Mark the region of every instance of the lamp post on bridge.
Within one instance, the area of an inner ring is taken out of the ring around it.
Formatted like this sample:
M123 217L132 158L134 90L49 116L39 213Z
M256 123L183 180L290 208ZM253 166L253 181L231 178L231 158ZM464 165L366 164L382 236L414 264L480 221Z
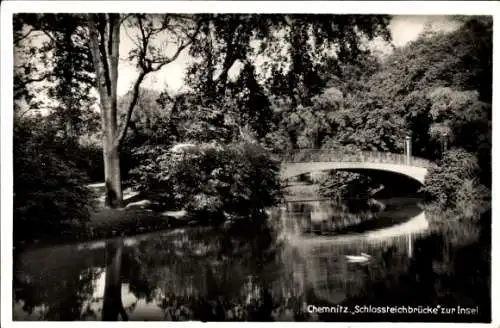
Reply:
M405 138L405 149L406 161L406 165L411 165L412 148L411 147L411 136L407 135Z

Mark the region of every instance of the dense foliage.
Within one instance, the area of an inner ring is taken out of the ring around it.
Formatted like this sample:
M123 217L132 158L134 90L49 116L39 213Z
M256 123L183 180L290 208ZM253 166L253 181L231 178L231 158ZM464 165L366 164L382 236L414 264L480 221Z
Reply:
M70 229L88 220L94 196L85 185L87 178L74 162L68 159L67 151L54 135L48 135L44 127L38 127L32 122L22 124L16 124L14 130L14 236L16 241L27 240L45 237L60 237Z
M471 131L481 131L481 136L488 136L488 121L491 117L491 81L491 22L487 23L471 20L452 33L425 34L406 46L398 49L383 62L380 69L366 79L364 87L358 88L348 99L347 111L343 122L351 122L353 129L342 129L340 139L345 143L352 142L393 152L401 152L403 148L402 140L406 133L412 136L413 148L416 155L431 159L439 158L444 129L452 131L457 135L449 141L448 147L456 146L465 147L467 142L467 150L478 150L485 140L481 138L470 140ZM464 123L475 126L475 130L464 129Z
M278 199L280 187L278 176L278 164L271 160L265 149L258 145L245 143L239 143L226 145L210 144L193 145L178 149L166 149L162 147L147 147L139 148L135 155L141 158L141 164L133 170L132 177L135 185L142 191L155 193L159 196L161 201L171 205L183 207L193 214L219 214L223 212L238 215L250 215L274 204Z
M477 194L488 193L481 184L489 188L491 181L491 85L492 57L491 20L470 18L458 29L450 33L424 33L416 40L398 49L378 64L366 62L372 66L359 79L349 79L337 85L343 94L341 107L330 106L330 122L322 116L310 123L308 127L327 125L328 133L321 146L325 148L345 147L364 150L377 150L402 154L406 134L411 136L414 155L437 161L442 160L445 166L436 170L460 170L461 161L451 160L442 153L447 149L459 148L468 153L476 164L476 170L466 177L452 175L448 181L445 173L432 171L426 182L426 190L429 200L434 200L442 207L457 206L462 202L456 200L458 190L463 190L460 197L466 204L478 196L477 203L481 204L484 197ZM310 139L309 146L319 144ZM471 198L464 198L467 193Z
M488 188L478 182L478 175L480 168L477 160L474 155L462 149L453 149L444 153L444 156L437 167L430 169L425 181L425 185L422 189L428 201L434 202L443 208L457 208L461 214L468 217L475 217L475 214L483 212L488 206L490 194Z

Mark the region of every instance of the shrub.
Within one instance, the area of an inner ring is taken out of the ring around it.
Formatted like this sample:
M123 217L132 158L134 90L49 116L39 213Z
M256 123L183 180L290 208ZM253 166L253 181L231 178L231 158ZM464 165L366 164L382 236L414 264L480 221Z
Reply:
M423 191L427 201L435 202L444 207L454 206L456 202L456 195L465 180L469 179L474 180L479 172L479 167L476 159L474 155L462 149L453 149L444 153L443 157L436 167L430 168L425 179Z
M70 153L76 166L85 173L92 182L100 182L104 181L104 167L103 150L101 145L89 144L76 144Z
M14 204L14 238L15 242L32 238L57 237L65 233L66 229L89 219L93 196L91 191L85 186L87 179L84 173L78 170L74 163L64 158L54 151L56 140L41 128L36 128L37 124L29 124L16 122L14 130Z
M139 165L131 171L131 181L139 190L159 194L164 202L172 206L179 205L193 213L205 214L207 213L220 214L224 211L231 214L245 216L253 214L253 212L275 204L279 196L279 166L271 160L265 149L258 145L246 143L237 143L222 146L214 143L185 147L177 152L162 146L149 146L136 149L135 155L141 158Z
M485 212L489 208L490 204L490 190L483 185L479 184L476 179L465 179L456 192L455 199L455 205L457 209L466 218L479 218L481 213Z
M430 169L425 179L424 187L422 189L427 202L433 202L443 208L452 208L463 209L465 214L470 217L477 210L481 211L487 207L490 191L485 187L477 182L480 170L476 157L472 154L462 149L453 149L444 153L442 159L437 167Z

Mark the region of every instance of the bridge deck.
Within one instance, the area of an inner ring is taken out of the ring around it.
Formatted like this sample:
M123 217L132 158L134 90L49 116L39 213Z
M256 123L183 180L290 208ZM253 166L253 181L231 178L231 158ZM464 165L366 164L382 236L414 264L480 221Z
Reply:
M361 151L357 152L334 149L302 149L295 151L287 151L275 154L276 159L284 163L324 162L341 162L378 163L407 165L417 167L428 168L434 165L431 161L421 158L413 156L409 157L404 154L399 154L371 151Z

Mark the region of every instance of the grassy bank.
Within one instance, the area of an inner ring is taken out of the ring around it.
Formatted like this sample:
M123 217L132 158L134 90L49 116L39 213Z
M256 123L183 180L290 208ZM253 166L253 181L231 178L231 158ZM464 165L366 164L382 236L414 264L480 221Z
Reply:
M188 215L185 211L171 211L158 205L154 200L148 199L147 195L143 195L133 191L129 188L125 189L124 194L124 198L125 208L119 209L112 209L104 207L104 187L104 183L98 183L89 186L97 197L95 201L96 206L90 216L89 221L79 222L71 222L65 225L63 231L60 235L49 235L45 236L41 235L40 238L16 243L16 248L25 248L35 246L39 247L44 246L65 243L89 241L111 238L121 236L131 236L144 233L175 228L184 226L195 223L194 219Z

